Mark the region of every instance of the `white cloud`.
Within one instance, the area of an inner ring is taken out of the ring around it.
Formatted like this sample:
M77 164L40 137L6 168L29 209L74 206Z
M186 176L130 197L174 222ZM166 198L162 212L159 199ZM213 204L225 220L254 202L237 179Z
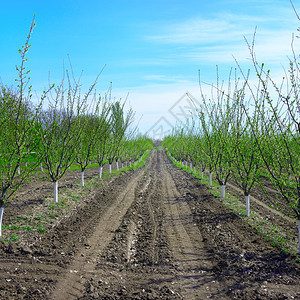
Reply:
M191 48L188 52L180 54L183 58L187 58L196 62L207 64L232 63L234 62L233 56L243 63L249 62L251 56L245 40L241 39L239 43L227 43L210 46ZM255 45L254 49L258 60L271 63L278 63L286 61L287 56L292 56L291 45L292 35L289 31L273 32L268 31L266 32L257 34ZM294 46L296 53L300 51L300 40L295 40ZM247 39L250 44L252 43L252 36L249 36Z
M165 50L171 63L178 63L187 60L205 64L212 63L216 64L233 62L232 54L240 60L247 61L250 56L244 38L245 35L251 43L255 29L257 25L256 44L255 50L259 59L270 61L277 61L282 59L291 54L291 42L292 32L296 31L299 22L296 18L291 8L280 10L278 7L277 10L273 9L272 15L253 16L249 15L220 14L215 18L210 19L196 18L168 25L159 29L159 33L147 37L148 41L159 44L161 48ZM295 46L298 52L300 49L299 45Z
M171 43L172 44L183 44L185 45L190 44L209 43L226 39L226 35L225 33L233 30L233 25L226 21L214 20L207 20L199 18L199 19L188 20L184 22L177 24L173 24L168 26L162 30L164 33L147 37L149 40L165 44Z
M241 36L252 34L256 25L277 22L279 21L272 18L241 15L236 15L227 13L217 15L215 18L205 19L201 17L197 18L189 19L179 23L173 23L159 29L159 33L148 36L145 38L151 41L163 44L174 44L191 45L212 44L225 42L227 43L241 40Z
M186 79L181 76L172 76L160 74L150 74L143 76L143 80L153 82L165 83L182 84L180 85L186 84L190 84L189 80Z

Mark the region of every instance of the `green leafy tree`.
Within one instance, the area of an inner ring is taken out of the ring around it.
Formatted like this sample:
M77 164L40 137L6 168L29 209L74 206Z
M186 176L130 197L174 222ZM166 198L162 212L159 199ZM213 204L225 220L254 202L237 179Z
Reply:
M107 154L107 159L109 163L109 173L111 173L111 169L113 161L117 160L118 163L120 151L125 134L133 120L134 114L131 108L126 114L124 111L124 107L125 103L121 104L120 102L116 102L111 105L111 114L110 131L111 133L108 141Z
M48 109L44 111L40 118L41 128L39 132L41 141L41 145L39 151L44 154L44 162L49 178L54 184L54 201L58 203L58 182L63 176L70 166L76 160L76 153L78 146L78 139L81 135L83 130L82 123L86 109L88 99L95 87L98 77L83 97L80 93L80 77L78 81L70 77L68 70L66 70L65 75L60 84L55 88L54 95L47 96L48 104Z
M79 164L81 169L81 185L84 186L84 172L91 160L97 157L97 145L99 142L103 142L103 137L99 136L103 133L103 129L108 131L107 121L110 108L107 104L100 101L98 101L95 106L94 111L87 114L87 113L79 117L80 128L84 128L83 129L77 140L76 159L77 164Z
M20 66L16 67L18 74L18 84L16 89L12 88L8 88L2 85L0 92L0 128L1 132L0 137L0 182L1 186L0 203L0 237L2 234L2 222L5 203L7 202L39 164L43 155L36 151L39 141L36 133L39 128L38 119L42 102L48 92L44 92L39 105L34 107L31 101L32 96L31 91L31 86L28 86L30 78L28 75L30 71L25 69L25 64L27 60L26 56L31 46L29 43L35 24L34 19L33 20L25 43L19 51L21 58L21 62Z

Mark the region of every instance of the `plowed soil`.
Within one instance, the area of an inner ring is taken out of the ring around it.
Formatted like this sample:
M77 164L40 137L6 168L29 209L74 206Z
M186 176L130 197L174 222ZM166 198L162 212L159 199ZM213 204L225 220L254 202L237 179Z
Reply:
M273 247L253 228L223 205L200 181L172 165L164 151L152 151L145 166L133 171L122 174L99 186L95 186L86 192L84 201L77 205L67 217L57 220L50 229L43 233L34 232L28 236L28 242L24 238L17 243L2 242L0 250L0 299L7 299L259 299L300 299L300 278L299 265L288 255L280 253L279 249ZM33 183L32 193L26 194L26 201L20 202L23 208L18 210L12 205L5 210L6 218L10 220L27 210L31 212L35 210L41 210L46 195L36 179ZM89 171L92 177L97 173L97 169Z

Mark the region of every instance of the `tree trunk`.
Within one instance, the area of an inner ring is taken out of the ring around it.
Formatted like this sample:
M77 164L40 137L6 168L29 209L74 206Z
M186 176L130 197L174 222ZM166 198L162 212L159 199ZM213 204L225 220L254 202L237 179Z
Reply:
M249 217L250 213L250 197L248 194L246 197L245 195L246 205L246 216Z
M102 174L103 168L102 165L99 169L99 179L103 178L102 177Z
M81 186L84 186L84 171L82 171L81 174Z
M116 165L116 169L119 170L119 164L117 160Z
M300 220L298 220L298 231L299 241L298 254L300 254Z
M4 209L4 203L3 203L0 209L0 239L2 236L2 224Z
M221 198L224 199L225 197L225 192L226 186L227 185L223 184L221 186Z
M111 174L112 170L112 166L113 165L109 164L109 174Z
M212 174L210 171L209 176L209 186L212 186Z
M57 203L58 201L58 181L55 181L54 184L54 202Z

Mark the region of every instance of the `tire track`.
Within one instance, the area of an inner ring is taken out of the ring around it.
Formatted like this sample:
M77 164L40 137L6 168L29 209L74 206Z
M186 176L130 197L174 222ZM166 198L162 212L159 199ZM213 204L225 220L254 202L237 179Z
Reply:
M163 192L167 197L164 201L164 209L166 217L165 224L168 235L170 246L174 256L175 262L178 272L177 278L182 288L182 295L187 299L199 299L210 298L214 295L219 294L222 288L221 283L216 279L213 271L211 270L213 266L213 256L205 250L203 239L201 233L196 225L193 221L192 213L185 199L178 191L175 183L167 169L166 157L162 157L162 153L160 153L162 163L160 173L160 178L162 178L162 186Z

